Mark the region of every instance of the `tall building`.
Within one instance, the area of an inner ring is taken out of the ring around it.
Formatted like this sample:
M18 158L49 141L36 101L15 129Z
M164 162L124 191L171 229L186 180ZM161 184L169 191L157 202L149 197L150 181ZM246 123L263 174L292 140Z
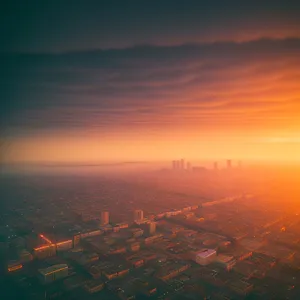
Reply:
M227 160L227 169L231 169L232 165L231 160Z
M180 170L184 170L185 168L185 164L184 159L182 159L179 161L180 167L179 166Z
M175 170L176 170L177 164L176 160L173 160L172 163L172 169Z
M177 162L178 161L174 160L172 162L172 169L175 170L176 170L177 166Z
M218 169L218 163L216 162L214 162L214 170L217 171Z
M41 280L44 284L50 283L57 280L68 276L68 265L66 264L57 264L44 269L39 269L39 276Z
M191 163L189 162L187 162L186 167L189 172L191 169Z
M109 212L107 211L102 211L101 214L101 225L103 226L109 224Z
M143 214L143 210L135 210L134 213L134 220L137 221L142 221L144 219Z
M155 222L151 222L148 224L149 228L149 234L151 234L151 235L155 234L156 230L156 223Z

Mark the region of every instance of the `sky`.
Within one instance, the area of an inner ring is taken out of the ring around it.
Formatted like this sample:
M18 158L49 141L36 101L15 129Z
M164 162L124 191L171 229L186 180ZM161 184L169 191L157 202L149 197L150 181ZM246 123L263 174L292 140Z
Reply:
M18 1L6 4L0 12L0 77L1 81L0 100L0 147L1 163L28 162L81 162L170 160L183 157L190 160L231 158L299 161L300 145L300 4L295 1L224 1L123 1Z

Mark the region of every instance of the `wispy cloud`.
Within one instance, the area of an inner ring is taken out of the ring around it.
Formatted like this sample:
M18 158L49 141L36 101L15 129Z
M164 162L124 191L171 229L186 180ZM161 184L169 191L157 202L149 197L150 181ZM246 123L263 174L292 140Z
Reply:
M58 54L27 54L1 55L3 67L1 73L5 103L1 104L1 125L3 129L12 129L23 134L48 130L66 130L82 128L93 128L104 132L112 129L125 131L144 128L197 127L212 129L230 129L235 126L244 125L249 127L274 126L279 122L286 127L291 120L297 123L296 112L300 111L299 99L300 95L300 39L269 40L265 39L250 42L240 43L233 42L162 47L154 46L135 47L126 49L73 52ZM281 109L290 120L282 118Z

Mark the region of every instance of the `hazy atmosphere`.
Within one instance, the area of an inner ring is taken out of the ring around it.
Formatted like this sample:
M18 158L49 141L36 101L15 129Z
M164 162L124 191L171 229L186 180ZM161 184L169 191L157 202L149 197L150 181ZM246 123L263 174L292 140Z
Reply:
M273 1L271 6L255 1L243 3L216 1L205 2L201 1L153 1L148 5L141 1L116 1L106 2L92 1L87 5L74 0L71 5L59 0L46 3L6 4L1 13L1 79L3 86L1 93L1 155L3 162L67 162L145 160L156 161L181 156L191 159L236 157L238 159L299 160L300 64L300 8L296 1Z
M5 1L0 10L0 300L300 300L300 1L294 1L156 0L38 1Z

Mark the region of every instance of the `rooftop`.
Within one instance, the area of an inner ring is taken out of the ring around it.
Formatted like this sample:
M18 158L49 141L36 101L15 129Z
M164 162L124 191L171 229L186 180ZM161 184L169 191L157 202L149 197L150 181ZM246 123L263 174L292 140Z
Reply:
M68 265L66 264L56 264L58 265L54 265L47 268L41 269L39 269L39 272L43 275L45 276L50 274L54 272L57 272L61 270L68 269Z
M202 258L206 258L217 253L216 252L214 249L204 249L198 252L197 253L196 255L201 257Z
M235 258L232 256L221 254L219 254L216 259L217 261L223 263L227 263L233 260Z

